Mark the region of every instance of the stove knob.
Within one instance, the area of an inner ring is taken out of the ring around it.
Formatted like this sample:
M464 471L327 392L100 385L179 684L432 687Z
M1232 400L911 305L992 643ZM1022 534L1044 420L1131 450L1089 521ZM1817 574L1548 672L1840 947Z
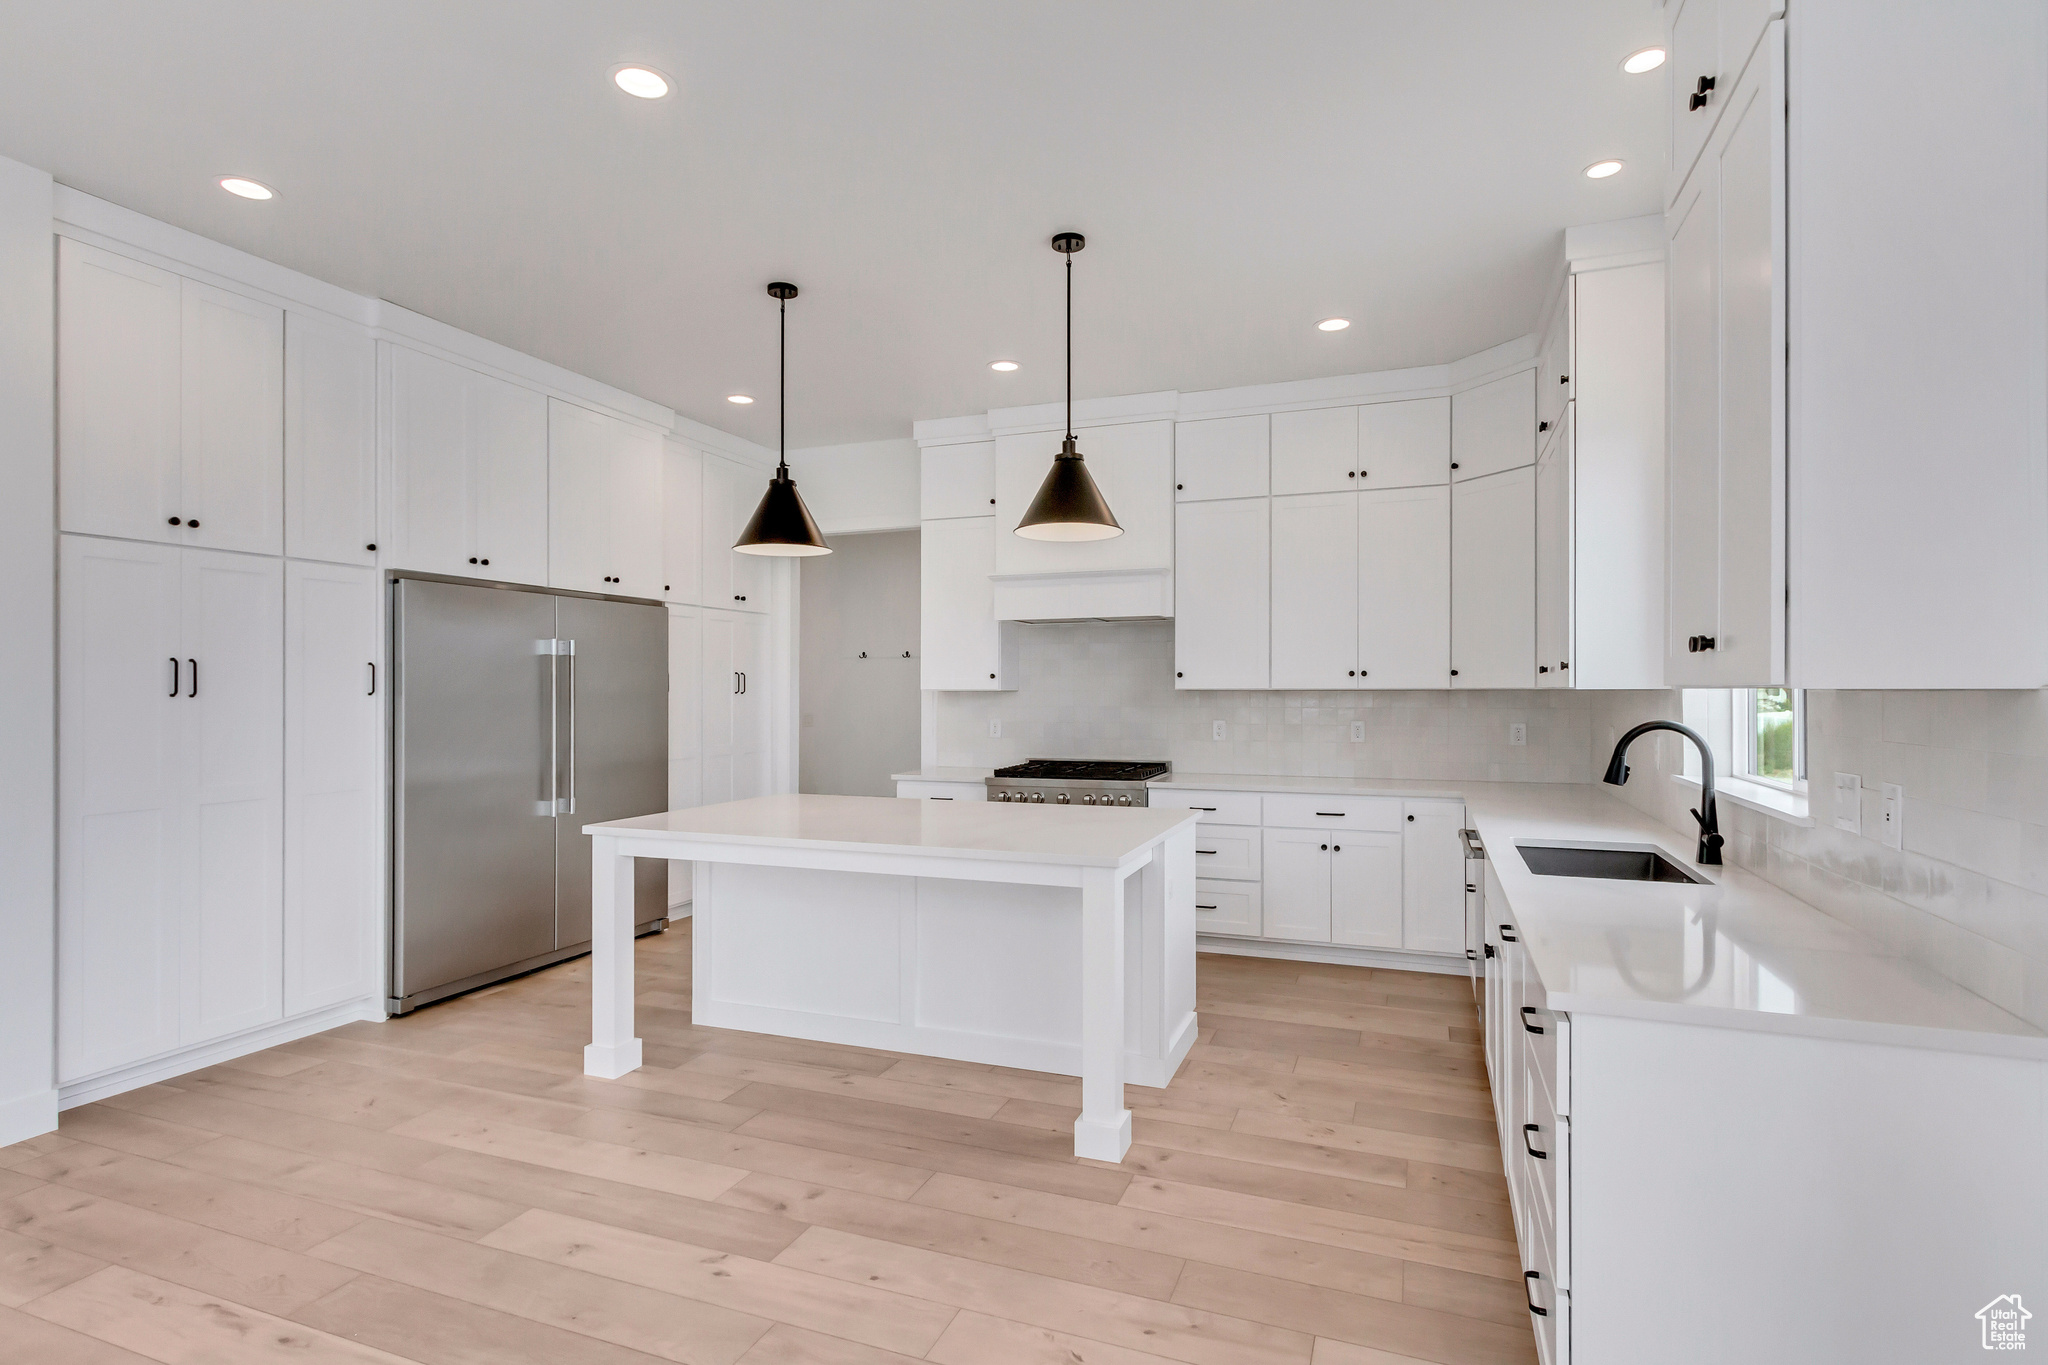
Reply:
M1059 804L1070 804L1070 799L1069 794L1063 791L1058 794L1056 799Z
M1083 805L1092 805L1096 802L1093 794L1084 794L1082 798Z
M1129 795L1123 795L1118 798L1118 804L1124 806L1128 806L1132 803Z
M1032 796L1033 801L1042 804L1045 800L1045 796L1043 792L1034 792Z

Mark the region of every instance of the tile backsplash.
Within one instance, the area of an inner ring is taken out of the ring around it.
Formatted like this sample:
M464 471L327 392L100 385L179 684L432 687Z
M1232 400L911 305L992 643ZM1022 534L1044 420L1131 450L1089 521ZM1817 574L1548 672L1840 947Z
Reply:
M1811 828L1726 801L1719 812L1729 859L1913 960L2041 1027L2048 1027L2048 692L1807 692L1808 760L1815 825ZM1698 789L1669 779L1682 765L1682 739L1666 736L1641 740L1631 750L1634 778L1617 794L1665 823L1689 833ZM1593 727L1594 777L1620 734L1643 718L1680 719L1680 692L1599 693ZM1864 783L1862 835L1834 827L1832 801L1835 773L1857 773ZM1904 790L1903 849L1888 848L1877 839L1881 783L1898 783Z
M1171 622L1098 622L1067 625L1018 625L1020 685L1013 693L937 693L937 764L995 767L1033 757L1166 759L1185 772L1563 782L1586 781L1593 698L1567 691L1272 692L1178 691L1173 686L1173 630ZM1510 726L1525 726L1526 744L1510 744ZM1213 723L1225 722L1226 739L1213 739ZM1363 723L1363 740L1350 739L1352 723ZM989 722L1001 722L1001 737L989 735Z

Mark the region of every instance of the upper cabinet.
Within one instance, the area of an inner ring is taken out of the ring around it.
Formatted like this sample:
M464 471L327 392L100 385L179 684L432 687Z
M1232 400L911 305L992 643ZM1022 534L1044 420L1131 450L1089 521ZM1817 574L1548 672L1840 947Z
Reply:
M741 554L732 548L754 511L765 489L766 473L708 453L702 457L702 604L730 610L767 611L768 560L761 556Z
M1452 487L1452 521L1451 686L1462 688L1525 689L1536 685L1535 469L1526 465L1479 478L1463 480Z
M926 520L993 515L996 507L995 446L993 440L924 448L921 453L920 518Z
M284 427L285 551L291 557L371 566L377 559L377 382L376 343L368 329L294 309L286 313Z
M1352 406L1273 413L1271 417L1272 492L1275 496L1353 490L1357 487L1358 455L1358 409Z
M634 424L557 399L548 399L549 515L549 586L642 597L661 597L665 593L662 484L664 455L660 436Z
M58 242L60 523L65 530L276 555L283 547L283 402L284 326L282 310L64 237Z
M1679 0L1671 6L1669 46L1670 149L1667 202L1674 197L1697 161L1770 21L1784 13L1783 0Z
M1269 489L1269 415L1263 414L1179 422L1175 431L1175 497L1182 502L1267 496Z
M1457 394L1451 400L1451 478L1462 481L1480 478L1533 463L1536 456L1536 426L1535 371L1525 369Z
M1002 435L996 440L996 575L1063 574L1148 570L1169 574L1173 563L1174 501L1174 423L1168 419L1079 428L1075 436L1089 470L1125 534L1096 542L1064 542L1029 539L1014 534L1060 448L1061 433L1049 431Z
M1174 649L1175 687L1181 689L1261 689L1269 686L1269 625L1270 499L1260 497L1183 503L1177 510Z
M1013 690L1016 685L1016 628L995 618L991 578L999 527L994 517L936 519L921 524L920 685L925 690Z
M671 439L664 442L662 483L664 596L671 602L703 603L703 455L683 443Z
M541 585L548 582L548 400L540 393L403 346L385 342L387 543L383 547L386 564L428 572Z
M1438 397L1272 414L1272 484L1275 495L1420 486L1445 483L1451 476L1452 444L1451 399Z

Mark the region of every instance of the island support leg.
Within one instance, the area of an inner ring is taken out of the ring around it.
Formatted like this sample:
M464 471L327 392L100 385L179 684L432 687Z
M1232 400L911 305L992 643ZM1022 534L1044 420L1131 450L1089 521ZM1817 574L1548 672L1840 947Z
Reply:
M634 930L635 898L633 857L623 852L620 839L594 835L592 842L591 964L593 1040L584 1051L584 1074L613 1080L641 1066L642 1041L635 1036Z
M1121 1161L1132 1142L1132 1116L1124 1104L1125 1033L1124 880L1114 868L1086 868L1082 876L1082 1111L1075 1124L1075 1155L1112 1162Z

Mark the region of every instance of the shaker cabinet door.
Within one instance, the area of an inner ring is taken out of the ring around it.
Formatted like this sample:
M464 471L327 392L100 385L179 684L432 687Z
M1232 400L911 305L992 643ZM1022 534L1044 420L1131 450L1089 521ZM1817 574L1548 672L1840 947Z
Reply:
M284 316L280 308L187 279L182 282L180 430L181 508L190 532L183 544L275 555L283 552Z
M1439 689L1449 686L1451 642L1451 488L1441 485L1360 493L1357 537L1358 687L1381 689Z
M1398 948L1403 946L1402 834L1335 830L1326 833L1331 843L1331 942L1363 947Z
M1176 689L1264 689L1270 685L1269 653L1270 579L1269 499L1255 498L1184 503L1177 508L1174 645Z
M1271 687L1278 689L1334 690L1358 686L1358 495L1347 492L1276 498L1271 503L1272 574L1271 593Z
M1452 503L1452 686L1466 688L1531 689L1535 682L1535 482L1533 466L1527 466L1454 485Z
M66 531L186 544L186 535L168 519L187 515L179 505L181 279L172 273L66 238L58 239L57 382L60 526Z
M1263 833L1262 890L1264 932L1268 937L1308 942L1331 942L1332 855L1329 850L1332 831L1269 829ZM1338 837L1353 837L1347 830Z
M285 550L291 557L368 566L377 562L377 342L366 329L312 314L290 311L285 318Z

